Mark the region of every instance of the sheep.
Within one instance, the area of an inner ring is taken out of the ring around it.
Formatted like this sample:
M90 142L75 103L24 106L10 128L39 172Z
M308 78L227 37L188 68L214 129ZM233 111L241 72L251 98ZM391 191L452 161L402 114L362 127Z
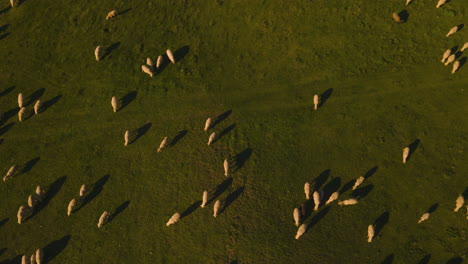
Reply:
M468 48L468 42L464 43L464 44L460 50L460 51L464 52L463 51Z
M310 198L310 183L308 182L307 181L304 185L304 190L306 198L306 200L309 200Z
M36 254L34 253L33 253L30 258L30 264L37 264L36 258Z
M224 162L223 167L224 165L224 174L227 178L229 171L229 163L227 159L225 159Z
M451 73L453 74L459 69L460 65L460 61L455 61L453 65L452 71Z
M314 104L314 110L317 110L318 108L319 101L319 97L316 93L313 98Z
M213 132L210 136L207 144L210 145L211 145L216 136L215 132Z
M17 216L18 220L18 224L21 224L23 222L23 218L26 217L26 216L29 212L30 211L29 207L22 205L21 205L18 211Z
M118 14L117 10L113 10L109 12L106 17L106 20L109 20L117 16Z
M208 199L208 192L206 191L204 191L203 194L201 208L204 208L207 203Z
M327 200L325 204L327 205L332 202L338 199L339 195L339 192L336 192L332 193L328 200Z
M40 186L38 185L36 188L35 194L36 193L38 197L42 197L43 193L43 192Z
M42 107L42 104L40 100L37 100L34 106L34 112L37 116L38 115Z
M353 205L358 203L358 200L353 198L351 198L346 200L340 201L339 200L338 205Z
M111 104L113 109L113 112L117 112L118 108L118 101L116 96L113 96L111 100Z
M21 108L24 106L24 102L22 93L19 93L18 96L18 107Z
M29 258L25 255L23 255L22 258L22 264L30 264L30 262Z
M75 198L73 198L69 203L68 205L67 216L70 216L73 211L73 210L76 205L76 203L77 203Z
M454 54L450 55L447 59L444 64L446 66L454 61L455 61L456 57L456 56L457 55Z
M15 8L19 6L20 1L18 0L10 0L10 4L12 8Z
M28 206L32 208L33 208L38 204L38 200L32 195L29 195L28 200Z
M451 55L451 49L448 49L444 52L443 57L441 61L443 63L445 62L447 58Z
M153 77L154 75L154 73L152 69L146 65L142 65L141 68L143 72L149 75L151 76L149 77Z
M418 224L428 219L430 215L431 214L427 212L425 213L424 213L421 217L418 222Z
M211 120L212 122L211 118L208 118L205 123L204 131L206 131L210 128L211 124Z
M129 138L130 134L128 130L127 129L124 135L124 137L125 143L124 141L124 146L127 146L129 142Z
M172 225L173 224L179 221L181 217L180 213L176 212L168 221L166 224L166 226Z
M109 220L110 216L110 214L106 211L104 211L100 217L99 220L98 225L97 223L98 228L100 228Z
M409 155L410 149L409 147L405 147L403 150L403 156L402 161L404 165L407 161L407 159Z
M166 53L170 61L174 64L176 63L175 59L171 50L169 49L167 49Z
M8 171L6 175L3 177L3 181L5 181L15 176L18 171L19 167L18 165L13 165Z
M448 37L456 33L459 29L459 27L457 26L453 26L455 27L452 27L448 33L447 32L446 37Z
M82 197L87 193L88 189L87 185L85 184L83 184L80 189L79 196Z
M362 176L360 176L355 182L353 187L352 190L355 190L358 186L364 182L365 178Z
M154 68L155 66L152 60L150 60L152 59L148 57L146 60L146 63L153 72L154 72L155 68Z
M166 146L168 141L168 139L169 138L165 137L164 138L160 144L159 148L158 148L157 152L161 152Z
M96 61L100 61L101 59L102 54L103 50L103 47L101 46L97 46L95 50L95 55Z
M24 117L26 116L24 116L26 112L26 108L24 107L20 108L20 109L18 113L18 119L21 123L22 122L24 121Z
M313 196L315 206L314 207L314 211L317 211L319 207L320 203L320 196L318 192L316 191L314 191Z
M295 208L293 212L293 215L296 227L297 226L299 226L300 222L300 210L297 208Z
M373 241L372 240L374 236L374 227L373 225L369 225L368 228L368 241L369 243Z
M436 6L436 8L438 8L444 5L447 1L448 0L439 0Z
M393 12L392 17L394 21L394 22L398 23L402 23L405 21L397 14L399 13L394 13Z
M414 0L406 0L406 6L407 6Z
M454 212L458 212L460 208L464 205L465 201L463 195L460 194L457 199L456 202L456 206L454 210Z
M39 248L40 249L37 249L35 254L36 256L36 262L37 264L41 264L44 256L43 250Z
M164 56L160 55L157 60L156 67L158 69L160 69L161 65L162 67L163 61L163 57Z
M220 206L220 202L221 201L217 200L214 205L214 212L213 216L216 217L217 217L217 216L219 212Z
M305 223L303 224L299 227L295 237L296 240L300 238L306 231L307 230L307 226Z

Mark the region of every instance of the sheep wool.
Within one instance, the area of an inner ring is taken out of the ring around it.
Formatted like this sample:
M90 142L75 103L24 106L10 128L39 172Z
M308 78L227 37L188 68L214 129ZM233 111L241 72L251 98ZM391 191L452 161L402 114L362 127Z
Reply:
M457 199L456 202L456 206L454 210L454 212L458 212L460 208L464 205L465 201L463 195L460 194Z
M98 225L98 228L102 227L109 219L110 215L107 211L104 211L100 217L99 220L97 227Z
M153 72L154 70L154 68L155 66L151 58L148 57L146 60L146 63Z
M85 184L83 184L80 189L79 196L82 197L87 193L88 189L87 185Z
M113 96L111 100L111 104L113 109L113 112L117 112L118 108L118 101L116 97L117 96Z
M373 241L372 240L374 236L374 227L373 225L369 225L368 228L368 241L369 243Z
M117 10L113 10L109 12L106 17L106 20L109 20L117 16L118 14Z
M362 176L360 176L355 182L353 187L352 190L354 190L360 185L364 182L365 178Z
M296 240L300 238L306 231L307 230L307 226L305 223L303 224L299 227L295 237Z
M403 157L402 161L404 165L407 161L407 159L409 155L409 151L410 151L409 147L405 147L403 150Z
M300 222L300 210L297 208L295 208L293 212L293 215L296 227L297 226L299 226Z
M76 204L76 199L74 198L69 202L68 206L67 215L70 216L73 211L74 208Z
M37 186L36 189L36 191L35 191L38 196L41 197L43 193L43 192L40 186Z
M163 56L161 55L159 56L158 57L156 65L156 69L157 67L158 69L162 66L163 60Z
M430 215L430 213L426 213L428 212L424 213L421 217L418 222L418 224L428 219Z
M142 65L141 68L143 72L149 75L151 76L149 77L153 77L154 75L154 73L149 66L145 65Z
M447 0L439 0L436 6L436 8L438 8L442 6L446 3Z
M407 0L406 3L407 7L413 0Z
M336 192L332 193L332 194L326 202L325 204L327 205L332 202L338 199L339 195L339 192Z
M460 50L460 51L464 52L463 51L468 48L468 42L464 43L464 44Z
M43 250L39 248L40 249L37 249L35 254L36 256L36 262L37 264L41 264L44 256Z
M460 61L455 61L453 65L452 71L451 73L453 74L459 69L460 65Z
M18 170L18 165L13 165L8 171L6 175L4 176L3 181L5 181L15 176Z
M170 61L174 64L176 63L175 59L171 50L169 49L167 49L166 53Z
M318 108L319 101L319 97L316 93L313 98L314 104L314 110L317 110Z
M29 195L28 199L28 203L29 207L33 208L34 207L37 205L37 199L34 199L36 198L32 196L34 195Z
M211 120L212 122L211 118L208 118L205 123L204 131L206 131L210 128L211 124Z
M40 110L41 110L42 104L40 100L37 100L34 106L34 112L36 115L39 114Z
M23 222L23 218L27 215L28 211L28 207L27 207L23 205L21 205L18 211L17 216L18 220L18 224L21 224Z
M25 255L23 255L22 258L22 264L30 264L30 262L29 258Z
M399 23L403 23L404 21L397 13L393 13L392 16L393 20L395 21L393 22Z
M21 122L25 121L24 120L24 116L26 112L26 108L24 107L20 108L20 109L18 113L18 120Z
M226 158L224 161L223 167L224 165L224 174L227 178L229 171L229 162Z
M217 217L217 216L219 212L220 206L220 202L221 201L217 200L214 205L214 212L213 216L216 217Z
M129 133L130 134L128 130L127 130L124 135L124 141L125 139L124 146L127 146L129 142L129 135L130 137Z
M317 211L319 207L320 203L320 194L316 191L314 191L313 196L315 206L314 207L314 211Z
M304 185L304 190L307 201L308 200L310 199L310 183L308 182L307 181Z
M12 8L15 8L19 6L19 0L10 0L10 4Z
M338 205L353 205L358 203L358 200L353 198L351 198L346 200L340 201L339 200Z
M210 136L207 144L210 145L211 145L216 136L215 132L213 132Z
M444 64L446 66L454 61L455 61L456 57L455 54L451 54L453 55L450 55L447 59Z
M160 145L157 151L160 152L166 147L168 140L168 139L169 138L165 137L160 144Z
M169 220L166 224L166 226L172 225L173 224L179 221L181 217L181 216L177 211Z
M459 30L458 26L453 26L455 27L452 27L448 33L447 32L446 37L448 37L454 34Z
M204 208L207 203L208 199L208 192L206 191L203 192L202 201L201 208Z
M23 96L22 93L19 93L18 96L18 107L21 108L24 106Z
M30 264L37 264L36 258L36 254L34 253L33 253L30 258Z
M451 49L448 49L444 52L443 57L441 61L443 63L445 62L447 58L451 55Z
M102 46L97 46L95 50L95 55L96 61L100 61L101 59L103 48Z

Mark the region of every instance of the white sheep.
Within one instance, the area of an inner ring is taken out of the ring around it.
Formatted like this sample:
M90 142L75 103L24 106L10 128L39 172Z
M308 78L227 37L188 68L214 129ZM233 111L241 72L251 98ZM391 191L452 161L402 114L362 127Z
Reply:
M458 212L460 208L464 205L465 201L463 195L460 194L457 199L456 202L456 206L454 210L454 212Z
M43 194L42 188L38 185L36 188L36 191L35 192L39 198L41 198Z
M87 185L85 184L83 184L80 189L79 196L82 197L87 193L88 189Z
M155 68L155 65L151 58L148 57L146 60L146 63L153 72L154 72Z
M452 71L451 73L453 74L459 69L460 65L460 61L455 61L453 65Z
M203 192L202 201L201 208L204 208L208 200L208 192L206 191Z
M210 128L212 120L211 118L208 118L205 123L204 131L206 131Z
M353 198L351 198L346 200L340 201L339 200L338 205L353 205L358 203L358 200Z
M22 93L19 93L18 96L18 107L21 108L24 106L24 102Z
M304 190L307 201L308 200L310 199L310 183L308 182L307 181L304 185Z
M444 53L441 62L444 63L447 58L451 55L451 49L447 49Z
M113 10L109 12L106 17L106 20L109 20L117 16L118 14L117 10Z
M158 56L158 57L156 65L156 68L159 69L160 69L161 65L162 67L163 60L163 56L162 55Z
M368 228L368 241L369 243L373 241L372 240L374 236L374 227L373 225L369 225Z
M24 116L26 112L26 108L24 107L20 108L20 109L18 113L18 119L20 122L24 121Z
M332 193L332 194L326 202L325 204L327 205L332 202L338 199L339 195L339 192L336 192Z
M113 109L113 112L117 112L118 108L118 101L116 96L113 96L111 100L111 104Z
M36 258L36 262L37 264L41 264L44 256L43 250L39 248L40 249L37 249L35 254Z
M29 207L22 205L21 205L18 211L17 216L18 220L18 224L21 224L23 222L23 218L26 217L26 216L29 212Z
M99 220L98 225L97 223L98 228L100 228L109 220L110 216L110 214L106 211L104 211L100 217Z
M454 54L450 55L447 59L444 64L446 66L454 61L455 61L456 57L456 56L457 55Z
M103 50L103 47L101 46L97 46L95 50L95 55L96 61L100 61L101 59L102 54Z
M306 231L307 230L307 226L305 223L303 224L299 227L295 237L296 240L300 238Z
M221 201L217 200L214 205L214 212L213 216L216 217L217 217L217 216L219 212L220 206L220 202Z
M459 29L459 27L457 26L453 26L455 27L452 27L448 33L447 32L446 37L450 37L448 36L455 34Z
M37 100L34 106L34 112L36 115L39 114L40 111L42 107L42 104L40 100Z
M17 165L13 165L8 171L6 175L3 177L3 181L5 181L15 176L18 170L19 166Z
M319 101L319 97L316 93L313 98L314 104L314 110L317 110L318 108Z
M34 253L33 253L30 258L30 264L37 264L36 258L36 254Z
M168 221L166 224L166 226L172 225L173 224L179 221L181 217L181 216L177 211Z
M224 165L224 174L227 178L229 171L229 162L226 158L224 161L223 167Z
M175 59L171 50L169 49L167 49L166 53L170 61L174 64L176 63Z
M208 145L212 144L212 143L216 136L215 132L213 132L210 136L208 140L208 144L207 142Z
M406 3L407 7L413 0L407 0Z
M403 150L403 156L402 161L404 165L407 161L407 157L408 159L410 149L409 147L405 147Z
M160 144L159 148L158 148L157 152L161 152L166 146L168 141L168 139L169 138L165 137L164 138Z
M425 213L424 213L421 217L418 222L418 224L428 219L430 215L431 214L427 212Z
M464 44L460 50L460 51L464 52L463 51L468 48L468 42L464 43Z
M355 182L353 187L352 190L354 190L360 185L364 182L365 178L362 176L360 176Z
M299 226L300 222L300 212L298 208L295 208L293 212L293 215L296 227L297 226Z
M19 6L20 1L18 0L10 0L10 4L12 8L15 8Z
M69 203L68 205L67 216L70 216L73 211L73 210L76 205L76 200L74 197Z
M447 0L439 0L437 4L436 8L438 8L445 4Z
M154 76L154 72L153 71L150 67L146 65L142 65L141 68L143 72L149 75L151 76L149 77L153 77Z
M130 133L127 129L124 135L124 139L125 143L124 141L124 146L127 146L129 142L129 139Z
M20 263L25 264L30 264L30 260L29 259L26 255L23 255L22 258L22 262Z
M28 200L28 206L32 208L33 208L37 205L38 201L33 195L29 195Z
M313 210L316 211L318 210L320 203L320 194L316 191L314 191L313 195L314 203L315 205Z

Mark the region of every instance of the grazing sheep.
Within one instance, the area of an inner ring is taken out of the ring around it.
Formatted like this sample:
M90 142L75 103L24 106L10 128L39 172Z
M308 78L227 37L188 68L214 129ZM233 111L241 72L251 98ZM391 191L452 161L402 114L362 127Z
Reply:
M39 114L40 111L42 107L42 104L40 100L37 100L34 106L34 112L36 115Z
M116 97L117 96L113 96L111 100L111 104L113 109L113 112L117 112L118 108L118 101Z
M113 10L109 12L106 17L106 20L109 20L117 16L118 14L117 10Z
M30 264L30 262L29 258L25 255L23 255L22 258L22 264Z
M406 0L406 6L407 6L414 0Z
M40 186L37 186L36 189L36 191L35 191L38 197L42 197L43 193L43 192Z
M44 257L44 255L43 250L39 248L40 249L37 249L35 254L36 256L36 262L37 264L41 264Z
M110 214L106 211L104 211L100 217L99 220L98 225L97 223L98 228L100 228L109 220Z
M451 55L451 49L448 49L444 52L443 57L441 61L443 63L445 62L447 58Z
M168 139L169 138L165 137L160 144L159 148L158 148L157 152L161 152L166 146L168 141Z
M76 200L74 197L69 203L67 212L67 216L70 216L73 211L74 208L76 204Z
M299 227L295 237L296 240L300 238L306 231L307 230L307 226L305 223L303 224Z
M362 176L360 176L355 182L353 187L352 190L354 190L360 185L364 182L365 178Z
M293 215L296 227L297 226L299 226L300 222L300 210L297 208L295 208L293 212Z
M166 226L172 225L173 224L179 221L181 217L181 216L177 211L169 220L166 224Z
M457 55L454 54L450 55L447 59L444 64L446 66L454 61L455 61L456 57L456 56Z
M418 222L418 224L428 219L430 215L431 214L427 212L425 213L424 213L421 217Z
M18 119L20 122L24 121L24 116L26 112L26 108L24 107L20 108L20 109L18 113Z
M307 181L304 185L304 190L307 201L308 200L310 199L310 183L308 182Z
M151 58L148 57L146 60L146 63L153 72L154 72L155 68L153 67L155 67L154 63L151 59Z
M95 55L96 61L100 61L101 59L102 54L103 50L103 47L101 46L97 46L95 50Z
M21 1L17 0L10 0L10 4L12 8L15 8L19 6L19 2Z
M216 136L215 132L213 132L210 136L207 144L210 145L212 143Z
M206 191L204 191L203 194L201 208L204 208L208 200L208 192Z
M30 264L37 264L36 258L36 254L34 253L33 253L30 258Z
M227 178L229 171L229 163L227 159L225 159L224 162L223 167L224 165L224 174Z
M314 211L317 211L319 207L320 203L320 196L318 192L316 191L314 191L313 196L315 206L314 207Z
M211 120L212 122L211 118L208 118L205 123L204 131L207 131L211 126Z
M88 188L86 184L83 184L80 189L79 196L82 197L85 195L88 190Z
M339 200L338 205L353 205L358 203L358 200L353 198L351 198L346 200L340 201Z
M171 50L169 49L167 49L166 53L170 61L174 64L176 63L175 59Z
M127 130L124 135L124 141L125 139L124 146L127 146L129 142L129 138L130 134L128 130Z
M18 107L21 108L24 106L24 102L22 93L19 93L18 96Z
M452 71L451 73L453 74L459 69L460 65L460 61L455 61L453 65Z
M160 55L157 60L156 67L158 69L160 69L161 65L162 67L163 61L163 57L164 56Z
M394 13L393 12L392 17L394 21L394 22L399 23L404 23L404 20L397 14L399 13Z
M448 33L447 32L446 37L448 37L456 33L459 29L459 27L457 26L453 26L455 27L452 27Z
M220 207L220 202L221 201L217 200L214 205L214 212L213 216L216 217L217 217Z
M27 215L30 211L30 208L26 206L22 205L21 205L18 211L17 216L18 220L18 224L21 224L23 222L23 218L27 216Z
M404 165L407 161L407 157L408 159L410 149L409 147L405 147L403 150L403 157L402 161Z
M149 75L151 76L149 77L153 77L154 75L154 73L152 69L146 65L142 65L141 68L143 72Z
M439 0L436 6L436 8L438 8L445 4L447 1L448 0Z
M373 225L369 225L368 228L368 241L369 243L373 241L372 240L374 236L374 227Z
M464 52L463 51L468 48L468 42L464 43L464 44L460 50L460 51Z
M319 97L316 93L313 98L314 104L314 110L317 110L318 108L319 101Z
M457 199L456 202L456 206L454 210L454 212L458 212L459 209L464 205L465 201L463 195L460 194Z
M29 195L28 200L28 206L32 208L33 208L38 204L38 200L32 195Z
M8 171L6 175L3 177L3 181L5 181L15 176L18 171L19 166L17 165L13 165Z
M339 195L339 192L336 192L332 193L332 194L326 202L325 204L327 205L332 202L338 199Z

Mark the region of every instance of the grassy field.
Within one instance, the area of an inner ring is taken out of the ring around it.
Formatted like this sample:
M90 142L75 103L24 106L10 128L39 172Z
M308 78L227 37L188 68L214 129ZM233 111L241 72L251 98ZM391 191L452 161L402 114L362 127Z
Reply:
M464 0L453 0L441 8L435 9L436 1L418 0L406 7L403 0L374 1L352 0L251 1L241 0L192 1L26 0L17 8L8 9L8 1L3 0L0 4L0 109L6 115L0 126L0 170L2 178L14 163L22 167L20 175L0 185L0 263L20 263L20 256L44 247L47 263L330 263L462 263L468 256L466 208L453 212L457 196L464 192L468 197L468 95L468 64L451 76L451 67L440 63L443 51L468 41L467 26L451 37L444 38L451 27L467 22L468 7ZM308 217L309 229L298 241L294 239L297 230L292 219L293 209L305 201L303 186L307 181L327 194L341 189L341 200L354 196L360 199L357 205L340 207L336 203L322 207ZM16 212L38 185L48 190L46 200L24 224L17 224ZM168 48L174 50L179 62L167 65L161 73L152 78L140 71L147 56L154 59ZM39 97L47 105L43 112L20 123L17 118L17 93L23 93L29 111ZM82 183L95 186L84 205L70 217L66 216L67 204L78 193ZM204 209L198 206L204 190L216 193L225 206L219 217L212 217L214 200ZM104 209L113 214L112 221L99 230L95 225ZM394 24L390 14L403 10L410 14L405 24ZM356 192L349 191L349 182L364 174L368 178ZM401 162L402 149L411 144L416 149L406 165ZM102 44L109 52L102 61L95 61L93 50ZM124 108L113 114L110 102L112 95L122 99ZM206 117L218 117L220 122L207 132L202 131ZM376 223L378 231L373 243L367 243L367 226ZM126 130L134 131L138 138L125 148L123 136ZM176 211L183 214L181 221L167 228L164 224ZM230 159L233 171L228 179L223 174L223 159ZM418 225L417 220L431 207L437 207L428 221ZM174 144L160 153L155 152L166 135ZM313 111L313 94L322 94L322 104L318 111ZM109 21L104 17L113 8L125 13ZM205 144L211 131L221 136L212 146Z

